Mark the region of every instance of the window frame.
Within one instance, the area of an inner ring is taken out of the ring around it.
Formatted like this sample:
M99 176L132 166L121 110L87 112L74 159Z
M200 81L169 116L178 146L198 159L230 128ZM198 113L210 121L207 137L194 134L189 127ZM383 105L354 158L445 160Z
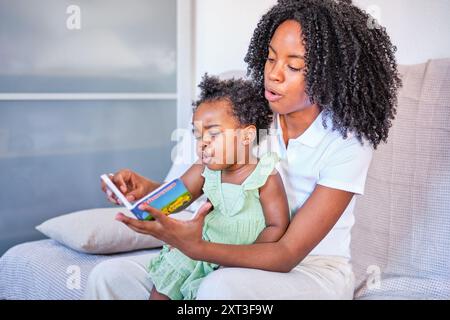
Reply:
M55 100L59 101L68 100L74 101L81 100L85 101L88 100L176 100L177 124L177 128L185 128L190 121L191 108L189 108L192 101L194 84L193 77L194 56L192 51L193 45L193 41L194 21L193 17L194 11L194 0L176 0L176 21L177 25L176 40L177 64L176 77L176 92L162 93L125 93L86 93L82 92L76 93L54 93L50 92L44 93L0 93L0 101L48 101Z

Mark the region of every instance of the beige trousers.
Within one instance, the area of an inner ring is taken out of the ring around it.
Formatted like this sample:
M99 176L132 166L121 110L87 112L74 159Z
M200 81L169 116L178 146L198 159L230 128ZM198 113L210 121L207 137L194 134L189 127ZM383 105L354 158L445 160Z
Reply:
M271 272L253 269L239 268L221 268L208 275L202 283L198 292L197 299L243 300L245 299L256 300L327 299L353 299L354 277L351 266L347 259L341 257L323 256L308 256L296 267L288 273ZM113 259L100 263L90 273L85 291L84 299L148 299L153 285L148 276L146 269L150 259L158 254L158 249L152 253L144 255Z

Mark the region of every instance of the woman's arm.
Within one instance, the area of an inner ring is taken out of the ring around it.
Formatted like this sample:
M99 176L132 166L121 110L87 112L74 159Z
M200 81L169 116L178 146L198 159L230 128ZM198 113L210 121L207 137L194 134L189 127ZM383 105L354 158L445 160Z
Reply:
M266 183L259 189L260 200L264 214L266 227L261 232L254 243L273 242L277 241L284 235L289 223L289 207L287 198L283 183L280 174L276 171L268 177Z
M297 211L286 232L279 241L268 243L257 243L249 245L232 245L212 243L202 240L202 229L204 218L212 205L208 204L201 208L194 219L187 221L179 221L166 216L156 209L149 207L142 207L155 217L155 221L140 221L118 214L117 220L122 221L135 231L153 236L177 248L193 259L211 262L224 266L253 268L281 272L288 272L304 259L315 246L323 239L336 223L352 199L353 193L317 185L314 191L301 208Z
M210 261L224 266L253 268L262 269L270 271L288 272L304 259L309 253L328 233L335 224L348 205L352 198L353 194L345 191L325 187L318 185L313 192L310 197L296 213L284 236L277 243L270 243L256 244L244 246L233 246L206 242L202 242L199 246L192 254L194 259Z

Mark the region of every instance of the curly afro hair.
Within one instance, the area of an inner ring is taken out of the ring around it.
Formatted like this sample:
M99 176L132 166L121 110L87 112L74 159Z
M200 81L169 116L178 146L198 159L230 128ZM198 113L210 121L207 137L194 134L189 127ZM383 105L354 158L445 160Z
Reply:
M249 80L239 79L235 79L221 80L217 77L205 74L201 82L198 86L201 90L199 99L193 103L194 111L203 103L224 100L229 101L234 116L242 126L254 125L257 130L257 141L259 141L259 134L261 131L269 128L272 121L272 112L267 101L263 96L259 94L259 90L255 87L253 82Z
M373 23L373 18L352 4L351 0L280 0L260 20L251 40L245 60L248 65L247 73L263 95L264 85L264 70L270 41L277 27L286 20L294 20L300 23L302 30L302 41L306 50L305 60L306 68L304 69L306 93L312 101L321 107L325 115L331 117L334 130L338 130L345 139L349 132L353 132L361 143L366 139L376 148L381 141L386 142L391 122L396 115L397 92L401 85L394 54L396 50L384 28Z

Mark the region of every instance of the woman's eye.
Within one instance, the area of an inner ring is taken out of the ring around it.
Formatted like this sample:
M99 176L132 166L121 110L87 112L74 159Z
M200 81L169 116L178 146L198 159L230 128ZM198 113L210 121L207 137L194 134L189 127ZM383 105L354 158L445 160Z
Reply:
M275 61L276 60L270 57L269 56L266 60L269 62L271 62L271 63Z
M287 67L292 71L297 72L299 72L303 69L301 68L296 68L289 66Z

